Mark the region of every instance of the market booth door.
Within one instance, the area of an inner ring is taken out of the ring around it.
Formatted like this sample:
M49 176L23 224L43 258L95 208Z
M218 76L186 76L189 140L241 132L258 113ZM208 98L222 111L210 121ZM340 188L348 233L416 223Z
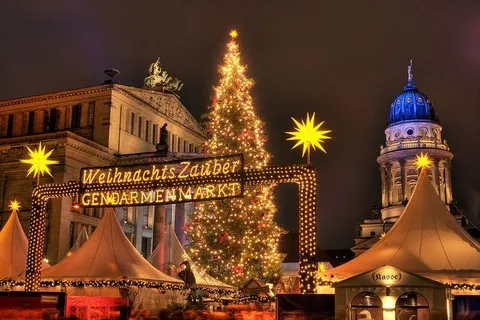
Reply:
M355 320L359 319L408 320L412 319L419 320L440 319L444 320L451 319L451 307L450 289L442 283L390 266L384 266L333 284L335 291L335 319Z

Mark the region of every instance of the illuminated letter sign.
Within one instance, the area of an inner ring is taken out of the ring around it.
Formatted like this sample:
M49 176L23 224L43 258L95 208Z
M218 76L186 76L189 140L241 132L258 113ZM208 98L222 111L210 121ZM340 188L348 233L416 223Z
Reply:
M137 165L106 167L82 168L81 177L79 201L82 207L127 206L165 204L230 198L243 196L243 155L230 155L228 156L185 160L163 163L155 163L144 165Z
M372 277L375 283L377 283L385 286L389 286L395 284L396 284L400 281L402 277L402 273L393 268L389 267L385 267L383 268L378 270L372 273Z

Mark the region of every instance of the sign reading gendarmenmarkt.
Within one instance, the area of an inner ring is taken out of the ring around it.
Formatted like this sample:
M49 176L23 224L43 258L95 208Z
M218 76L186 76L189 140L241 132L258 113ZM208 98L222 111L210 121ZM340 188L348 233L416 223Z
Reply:
M81 170L81 178L79 200L82 207L120 206L152 205L231 198L243 196L243 180L238 178L238 174L243 172L243 155L230 155L229 156L194 159L164 163L152 163L137 165L85 168Z

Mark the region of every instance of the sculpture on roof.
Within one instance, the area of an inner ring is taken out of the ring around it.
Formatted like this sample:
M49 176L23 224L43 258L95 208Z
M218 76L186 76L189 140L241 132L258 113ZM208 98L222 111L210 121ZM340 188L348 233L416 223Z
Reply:
M148 88L155 89L159 89L163 91L168 91L173 93L180 91L184 84L177 78L171 77L166 70L163 70L160 65L160 57L155 62L151 63L149 69L149 76L144 79L144 86Z

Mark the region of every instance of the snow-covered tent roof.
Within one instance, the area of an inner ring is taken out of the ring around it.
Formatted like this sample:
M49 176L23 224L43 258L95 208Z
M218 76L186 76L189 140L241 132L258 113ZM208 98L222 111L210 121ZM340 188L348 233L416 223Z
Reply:
M192 271L195 275L196 283L199 286L233 289L235 288L216 279L209 275L197 265L192 260L185 251L178 239L172 225L169 225L165 233L164 257L165 261L160 261L161 245L159 244L152 253L148 259L150 263L161 271L168 272L168 268L171 266L179 266L184 261L189 261Z
M83 225L81 230L77 237L76 241L74 243L69 251L68 250L67 256L69 256L79 249L89 238L88 233L86 229L85 225Z
M112 208L108 208L96 230L82 247L71 255L52 267L44 270L42 273L42 279L52 279L75 280L87 281L92 280L114 280L125 279L155 281L181 284L183 282L167 275L161 272L151 265L141 256L125 235Z
M385 265L389 265L443 282L477 282L476 278L480 273L480 246L457 222L441 201L427 175L426 170L422 170L411 198L399 219L387 234L368 250L354 259L336 268L330 270L326 273L338 279L345 279Z
M22 275L25 270L28 244L27 238L23 230L16 211L13 211L2 230L0 232L0 279L15 277ZM42 267L45 268L49 267L48 263L43 262Z

